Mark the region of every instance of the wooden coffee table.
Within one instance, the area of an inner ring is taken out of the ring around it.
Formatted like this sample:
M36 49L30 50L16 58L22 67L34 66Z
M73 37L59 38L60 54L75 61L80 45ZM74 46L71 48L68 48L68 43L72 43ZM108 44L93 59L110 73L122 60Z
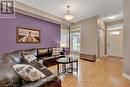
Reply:
M68 73L73 73L73 71L79 72L78 71L78 57L63 57L65 58L60 58L56 60L58 64L57 65L57 73L58 75ZM62 67L62 71L60 73L60 67L61 69ZM71 66L67 67L68 63L70 65ZM76 64L75 68L74 65L74 64ZM60 66L61 64L61 67Z

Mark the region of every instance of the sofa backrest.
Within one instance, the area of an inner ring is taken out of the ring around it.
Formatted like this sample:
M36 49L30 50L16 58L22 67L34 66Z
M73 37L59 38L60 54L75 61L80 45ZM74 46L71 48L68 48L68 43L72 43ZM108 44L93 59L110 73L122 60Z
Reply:
M21 50L20 49L21 53L30 54L36 56L37 56L37 49L28 49L24 50Z
M37 51L37 57L44 57L49 56L49 49L47 48L38 48Z
M10 57L10 61L14 61L14 63L17 63L15 64L20 63L22 62L22 58L21 53L20 51L15 51L13 52L5 54L9 56L7 57Z
M21 61L19 59L17 56L19 55L15 56L17 55L14 53L13 51L13 54L14 54L16 55L13 55L12 55L9 53L2 56L0 60L0 86L3 87L18 87L22 84L21 80L17 74L12 67L13 65Z
M53 52L53 48L49 48L48 50L49 52L49 56L52 56Z
M37 48L37 57L49 57L53 55L53 48ZM63 54L64 56L64 53Z

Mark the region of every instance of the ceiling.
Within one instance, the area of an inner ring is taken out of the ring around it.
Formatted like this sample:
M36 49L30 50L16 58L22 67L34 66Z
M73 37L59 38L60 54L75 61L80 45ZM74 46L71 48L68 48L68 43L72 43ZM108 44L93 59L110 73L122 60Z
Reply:
M15 0L17 1L30 6L41 10L56 16L64 18L62 17L64 17L64 13L67 5L69 4L71 6L70 10L72 11L72 15L75 17L72 20L72 22L76 22L89 17L92 16L98 15L102 17L106 22L109 22L122 19L123 17L123 0Z

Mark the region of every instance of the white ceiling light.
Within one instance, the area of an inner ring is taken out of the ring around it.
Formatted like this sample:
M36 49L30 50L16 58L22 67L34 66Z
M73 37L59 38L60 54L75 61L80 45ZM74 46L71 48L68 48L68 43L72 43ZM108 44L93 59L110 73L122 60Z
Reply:
M68 21L73 19L73 18L72 14L71 16L70 5L68 5L66 11L65 9L65 14L64 19Z
M108 16L104 17L103 18L105 22L110 22L119 20L123 19L123 12L122 12L120 13L119 13L115 15Z
M119 17L119 15L112 15L114 16L109 16L104 18L104 19L111 20L115 19Z
M118 17L118 15L113 15L115 16L111 16L108 18L113 19L114 19Z
M118 31L114 31L109 34L113 35L119 35L121 33Z
M107 26L107 30L118 30L123 29L123 23L119 23L121 24L116 24Z
M110 28L107 30L119 30L124 28L122 27L119 27L115 28Z

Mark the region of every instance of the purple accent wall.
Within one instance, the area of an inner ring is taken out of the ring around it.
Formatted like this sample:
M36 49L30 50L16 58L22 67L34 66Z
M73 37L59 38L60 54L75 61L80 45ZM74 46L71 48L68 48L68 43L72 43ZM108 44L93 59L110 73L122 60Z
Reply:
M38 19L28 16L22 14L16 13L15 18L15 19L4 18L0 18L0 53L10 52L13 51L21 49L39 48L55 47L59 47L60 39L60 25L58 24L56 24L45 21ZM16 41L16 27L24 27L37 29L41 31L41 43L39 44L17 44Z

